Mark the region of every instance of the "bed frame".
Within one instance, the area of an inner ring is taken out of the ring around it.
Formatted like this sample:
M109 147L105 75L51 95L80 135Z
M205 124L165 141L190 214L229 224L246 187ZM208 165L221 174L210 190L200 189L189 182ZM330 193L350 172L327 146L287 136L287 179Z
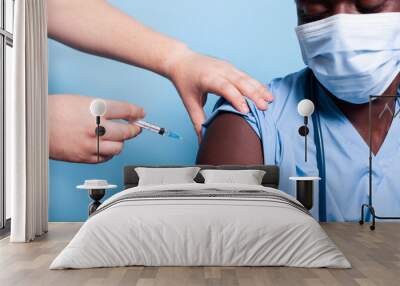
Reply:
M193 165L204 169L210 169L233 170L243 170L254 169L267 171L262 180L262 185L266 187L278 188L279 184L279 167L270 165L249 165L247 166L229 165L214 166L210 165ZM135 168L139 167L168 168L187 167L191 166L162 166L150 165L146 166L142 165L130 165L124 167L124 189L135 187L138 185L139 178L137 172L136 174ZM198 183L204 183L204 179L200 173L193 179Z

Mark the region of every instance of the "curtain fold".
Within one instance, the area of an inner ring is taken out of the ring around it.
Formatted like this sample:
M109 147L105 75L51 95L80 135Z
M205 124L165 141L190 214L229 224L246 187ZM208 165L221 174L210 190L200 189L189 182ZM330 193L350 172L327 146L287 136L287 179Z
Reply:
M45 0L17 0L15 4L14 43L14 50L13 91L8 109L6 113L6 165L7 169L6 178L6 187L10 188L11 194L11 242L29 242L47 231L48 217L48 149L47 112L48 84L47 79L47 12Z

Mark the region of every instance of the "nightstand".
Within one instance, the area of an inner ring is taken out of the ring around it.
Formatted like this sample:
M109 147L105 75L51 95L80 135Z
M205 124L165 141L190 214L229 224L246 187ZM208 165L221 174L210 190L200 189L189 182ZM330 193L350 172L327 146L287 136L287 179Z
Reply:
M75 188L79 189L83 189L88 191L89 197L94 201L89 205L88 210L89 216L97 210L97 209L101 204L100 200L104 197L106 190L113 189L114 189L118 186L109 184L106 180L85 180L84 184L83 185L79 185Z
M303 204L303 206L309 210L313 209L313 201L314 185L314 181L318 181L322 179L319 177L290 177L289 179L293 181L296 181L296 198L299 202Z

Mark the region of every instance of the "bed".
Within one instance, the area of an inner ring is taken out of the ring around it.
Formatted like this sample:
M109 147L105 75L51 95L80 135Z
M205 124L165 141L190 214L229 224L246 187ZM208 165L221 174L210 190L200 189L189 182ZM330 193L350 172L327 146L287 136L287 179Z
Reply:
M202 169L245 170L264 170L261 185L206 183L199 172L192 183L145 186L138 186L139 178L136 171L138 166L126 166L124 170L124 190L107 199L91 217L87 220L73 239L51 264L49 269L62 269L129 266L139 265L144 266L282 266L316 268L322 267L337 268L351 268L350 263L304 207L292 197L278 190L279 180L279 168L274 166L198 166ZM178 166L165 166L162 168L172 168Z

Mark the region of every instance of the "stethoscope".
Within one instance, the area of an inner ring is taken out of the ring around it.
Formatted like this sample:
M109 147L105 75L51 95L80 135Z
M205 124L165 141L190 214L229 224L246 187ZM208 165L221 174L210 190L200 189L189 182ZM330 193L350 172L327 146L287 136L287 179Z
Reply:
M311 116L313 124L314 132L314 140L316 148L316 156L317 166L321 180L319 180L319 220L322 222L326 222L327 218L326 211L326 171L325 152L319 110L319 103L317 94L317 85L315 76L310 68L307 73L307 79L305 89L305 99L311 100L314 104L315 110Z

